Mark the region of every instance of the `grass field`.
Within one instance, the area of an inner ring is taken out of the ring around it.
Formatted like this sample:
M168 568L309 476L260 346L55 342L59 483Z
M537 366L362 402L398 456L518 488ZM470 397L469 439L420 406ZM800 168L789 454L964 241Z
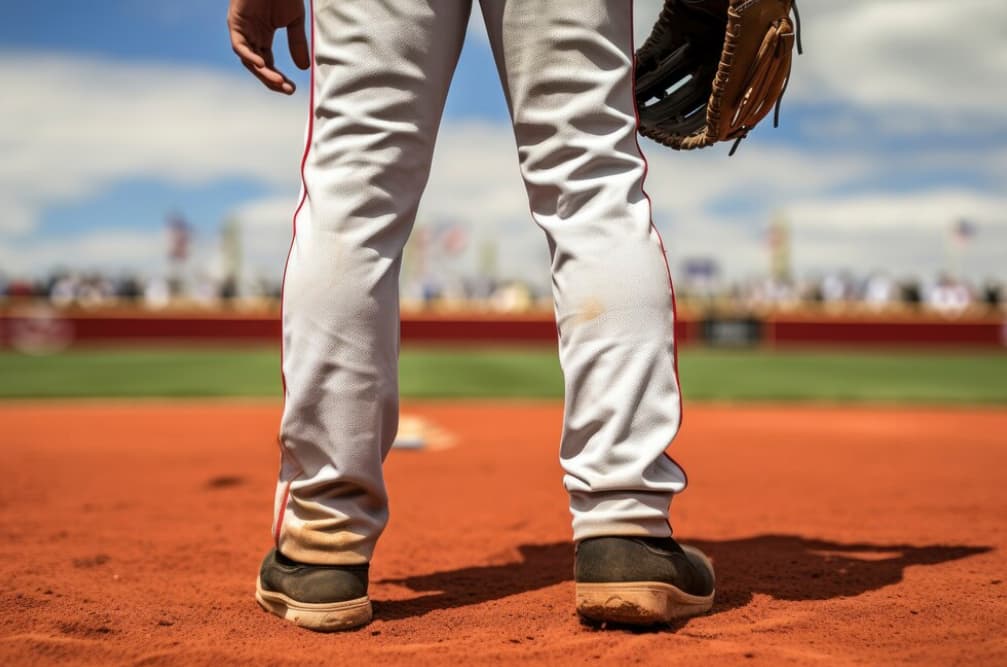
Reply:
M861 351L773 352L756 350L730 351L690 348L681 352L680 369L686 400L875 402L896 403L1007 403L1007 354L991 352L978 353ZM274 348L221 348L165 347L132 349L76 350L48 356L27 356L9 352L0 352L0 398L195 397L280 397L278 354ZM516 349L492 348L457 350L410 348L403 350L401 361L401 389L403 396L418 398L561 398L564 385L553 347Z

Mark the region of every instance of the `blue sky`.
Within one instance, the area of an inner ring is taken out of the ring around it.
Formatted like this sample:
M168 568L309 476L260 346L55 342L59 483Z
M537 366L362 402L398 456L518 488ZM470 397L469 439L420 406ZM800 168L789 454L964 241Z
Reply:
M5 20L0 27L0 44L5 49L64 54L68 56L87 55L120 61L169 63L211 68L232 74L243 73L231 50L225 24L227 4L224 0L175 0L169 3L147 2L140 0L103 0L101 12L94 11L94 5L73 0L57 0L43 3L17 3L5 11ZM482 39L469 39L468 49L456 72L455 89L445 113L446 118L486 118L498 121L506 121L506 110L489 51ZM282 35L275 50L280 67L302 87L309 77L291 64Z
M807 54L799 60L779 131L761 127L733 159L720 148L684 156L644 143L652 165L649 186L675 271L688 257L713 256L729 277L749 277L765 272L765 227L778 212L791 220L795 268L801 276L843 269L927 275L958 265L975 280L992 275L1007 280L1007 197L1007 128L1002 81L1007 80L1007 48L997 30L1007 22L1005 4L988 0L847 0L803 0ZM0 112L0 164L0 274L40 274L56 265L158 273L163 267L163 227L166 214L177 209L196 226L197 266L212 266L220 222L231 216L243 220L249 269L266 276L279 273L296 189L307 78L289 63L283 43L276 45L281 65L302 87L294 99L271 97L234 61L225 27L226 2L109 0L95 13L93 2L12 3L0 28L0 82L6 98ZM505 273L548 284L544 242L528 219L497 75L484 36L472 28L449 98L437 157L419 224L462 218L476 242L498 237ZM960 215L976 220L977 239L954 259L947 243L949 225ZM636 0L641 35L657 0ZM259 153L244 150L249 136L262 145ZM454 271L463 272L476 260L462 257Z
M5 51L24 61L37 57L84 58L141 65L145 63L205 69L239 78L248 89L268 95L253 79L247 77L231 51L225 24L226 2L179 0L168 4L126 0L103 3L102 12L94 12L93 5L67 0L48 3L16 3L0 26L0 52ZM238 205L272 189L254 179L226 178L193 185L177 184L154 178L126 177L89 197L42 206L36 238L61 238L89 229L124 227L158 231L169 211L180 211L203 236L214 234L216 225ZM445 122L473 119L502 123L508 119L505 104L485 42L471 38L456 73L455 84L445 111ZM292 65L281 35L277 44L278 65L304 90L309 76ZM306 107L302 95L288 102L290 107Z

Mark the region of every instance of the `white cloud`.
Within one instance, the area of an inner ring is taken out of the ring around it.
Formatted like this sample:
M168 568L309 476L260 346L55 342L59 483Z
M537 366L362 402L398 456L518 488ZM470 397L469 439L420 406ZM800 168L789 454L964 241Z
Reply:
M289 242L291 214L296 203L305 101L266 94L254 80L191 68L0 52L0 86L5 92L0 121L0 266L9 271L40 271L73 261L80 267L146 268L163 266L164 247L158 234L99 229L48 240L35 229L42 210L74 204L128 179L140 177L185 186L234 177L262 183L262 197L239 206L234 213L243 222L246 263L255 271L279 276ZM674 267L687 256L712 256L731 278L766 270L765 228L774 211L783 210L794 223L794 262L802 272L841 267L862 271L887 266L930 274L946 264L947 224L960 215L976 219L980 229L966 268L975 276L993 273L1007 279L1007 224L1002 186L1007 173L1007 151L1001 145L938 148L925 142L903 151L847 148L840 143L812 150L763 144L757 132L731 160L723 147L685 154L644 142L650 162L648 186ZM1003 94L990 81L1007 63L1003 45L993 39L974 47L1007 5L962 0L956 3L849 0L838 2L803 0L808 46L794 90L798 99L835 101L871 115L896 101L914 112L945 116L949 132L962 114L1002 124ZM548 284L546 243L528 214L509 126L447 123L441 132L430 183L420 212L419 225L458 219L469 226L472 246L458 267L472 267L477 261L477 247L484 239L499 238L501 272ZM944 70L918 54L923 48L950 55L960 66L952 100L940 86ZM945 172L968 173L970 186L937 185L930 190L904 191L921 177ZM660 0L637 0L638 31L649 29ZM931 42L926 28L947 20L946 35ZM212 257L214 237L201 238L200 257ZM986 48L986 60L971 70L965 59ZM836 131L841 135L858 127L853 120ZM898 18L920 14L900 28Z
M1003 38L1003 27L1007 22L1007 3L990 0L843 0L807 0L802 3L806 54L797 60L792 95L806 101L820 101L823 97L868 109L908 109L939 117L963 113L1003 121L1002 109L1007 101L1007 42Z
M730 160L722 149L679 154L648 143L650 170L647 187L655 203L655 217L676 270L686 257L715 257L728 277L737 278L765 272L768 260L764 233L771 217L780 210L792 221L795 266L802 275L840 268L864 272L886 267L897 273L932 274L946 267L949 224L962 215L975 221L979 229L975 246L967 250L969 276L1007 275L1002 248L1007 247L1007 200L999 193L962 188L910 193L889 192L883 188L837 195L836 188L848 182L883 182L886 174L911 167L912 156L833 155L827 157L753 143ZM548 286L548 257L543 235L531 221L517 167L512 135L508 127L476 124L448 125L442 131L418 224L425 225L451 220L467 224L472 242L466 255L444 269L449 273L473 268L478 261L478 247L489 238L498 240L501 275L523 276L544 287ZM163 245L158 235L127 234L97 229L81 235L57 240L17 243L16 253L0 254L0 265L50 267L75 257L81 266L134 267L144 269L163 266ZM254 274L279 276L289 244L292 213L297 197L296 184L282 189L289 194L263 197L238 207L232 214L241 222L246 265ZM950 153L947 162L966 161L968 154ZM200 257L212 257L213 248L200 247ZM926 159L941 163L939 156L929 155ZM989 164L1000 164L994 155Z
M909 194L893 193L862 195L845 198L824 196L797 202L786 209L792 224L795 264L798 271L805 274L854 268L861 273L882 269L896 275L921 274L931 276L943 270L959 271L977 281L991 275L1006 278L1007 249L1007 196L958 189ZM976 228L975 240L963 247L952 240L952 227L961 218L968 219Z
M306 106L303 95L293 99L265 94L251 77L229 76L195 68L104 61L80 57L33 55L0 52L0 89L5 90L0 119L0 211L17 211L0 215L0 233L25 233L33 228L42 209L85 199L126 178L146 178L174 184L195 185L225 178L247 178L273 187L296 184Z
M10 275L39 273L39 269L48 270L59 268L68 268L81 270L134 271L144 274L151 274L153 269L160 270L166 267L165 245L158 233L107 229L90 229L80 233L47 239L21 239L0 244L0 267Z
M0 197L0 205L3 209L0 213L0 240L5 236L14 236L26 234L34 228L34 218L35 212L23 202L10 197L6 201Z
M484 20L482 14L478 5L472 7L468 28L469 34L484 44L488 44L489 39Z
M822 197L796 203L789 207L789 213L799 224L810 227L844 230L854 234L867 234L880 229L895 229L903 231L947 231L956 220L964 218L987 227L1007 229L1007 196L986 194L963 190L939 190L922 193L861 195L843 198L835 197Z
M292 190L290 196L274 196L251 201L241 206L233 212L232 217L239 222L244 263L252 275L279 277L290 245L292 229L292 215L297 202L297 192Z
M1007 262L998 239L1007 240L1007 197L981 188L943 188L913 192L897 192L886 186L892 174L912 174L914 169L972 167L979 175L995 176L1003 164L1003 152L993 151L980 155L955 148L947 152L924 150L920 154L843 152L820 154L753 142L731 159L723 147L690 153L673 152L648 142L645 147L650 167L647 184L674 268L690 256L716 257L728 277L737 278L766 271L768 264L766 232L770 219L780 211L793 222L795 268L805 274L834 268L865 272L887 267L902 273L931 274L946 267L948 231L953 220L966 216L979 225L979 238L969 252L968 274L975 278L991 274L1007 278ZM431 180L421 212L421 222L440 219L469 219L475 236L487 227L501 239L501 264L548 285L547 258L544 239L528 218L510 128L477 125L447 126L442 133Z

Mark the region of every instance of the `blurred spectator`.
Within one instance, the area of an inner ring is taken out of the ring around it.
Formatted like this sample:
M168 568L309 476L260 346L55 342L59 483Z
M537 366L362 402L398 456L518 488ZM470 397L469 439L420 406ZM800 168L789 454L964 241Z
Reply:
M68 275L58 278L49 286L49 299L52 304L58 307L65 307L73 304L77 297L78 281L74 276Z
M982 300L985 305L992 309L998 309L1003 303L1003 295L1002 284L994 280L987 280L983 286L982 295Z
M942 276L926 290L926 303L933 310L942 314L955 315L959 314L969 306L972 300L970 291L967 286L946 275Z
M896 281L888 273L878 272L859 278L843 271L800 280L755 277L732 283L723 281L709 265L698 263L677 283L679 302L692 310L726 309L738 312L827 308L831 312L864 309L876 312L919 309L949 315L995 311L1004 308L1003 283L991 278L977 285L944 274L926 282L912 277ZM144 278L126 273L114 277L98 272L85 273L59 270L38 281L12 276L0 276L0 306L4 300L33 301L44 300L56 308L96 308L120 306L136 306L156 309L197 306L204 307L277 308L281 293L281 282L257 276L234 278L216 271L186 276ZM481 274L459 274L453 275L430 275L402 283L402 302L406 309L487 310L518 312L549 307L550 291L520 280L500 280Z
M830 273L822 280L821 287L822 299L824 303L832 305L840 305L847 301L852 295L851 286L847 276L841 273Z
M896 297L896 287L894 282L888 275L879 272L872 275L867 279L864 287L863 300L866 305L873 310L882 310L891 306Z
M900 287L901 299L903 303L914 308L919 307L923 302L921 286L916 280L908 280L901 283Z
M7 283L7 297L18 299L28 299L40 295L40 292L36 289L36 285L29 281L14 279Z
M155 309L159 309L167 307L170 303L171 299L171 288L168 281L163 278L156 278L147 282L144 292L144 302L146 306Z
M491 301L493 309L500 312L519 312L528 310L534 302L534 296L527 286L521 283L515 282L503 285L493 294Z
M134 303L139 300L143 292L140 280L136 277L131 275L124 275L119 280L116 289L118 297L128 303Z

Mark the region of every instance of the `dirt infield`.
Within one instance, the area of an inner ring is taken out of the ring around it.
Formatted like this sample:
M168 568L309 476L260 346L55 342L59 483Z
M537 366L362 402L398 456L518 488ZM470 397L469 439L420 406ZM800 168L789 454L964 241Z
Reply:
M299 630L259 610L252 598L257 563L267 548L277 449L273 438L279 411L277 404L10 404L1 405L0 577L0 664L289 665L398 663L414 665L495 663L499 662L716 665L859 664L1007 665L1007 486L1007 410L923 410L691 406L673 454L690 472L691 488L672 508L678 536L710 552L718 569L718 601L711 614L659 632L602 631L582 626L572 612L572 550L556 452L560 404L411 404L406 410L452 435L453 447L394 453L387 468L393 517L372 569L376 622L360 631L328 636Z

